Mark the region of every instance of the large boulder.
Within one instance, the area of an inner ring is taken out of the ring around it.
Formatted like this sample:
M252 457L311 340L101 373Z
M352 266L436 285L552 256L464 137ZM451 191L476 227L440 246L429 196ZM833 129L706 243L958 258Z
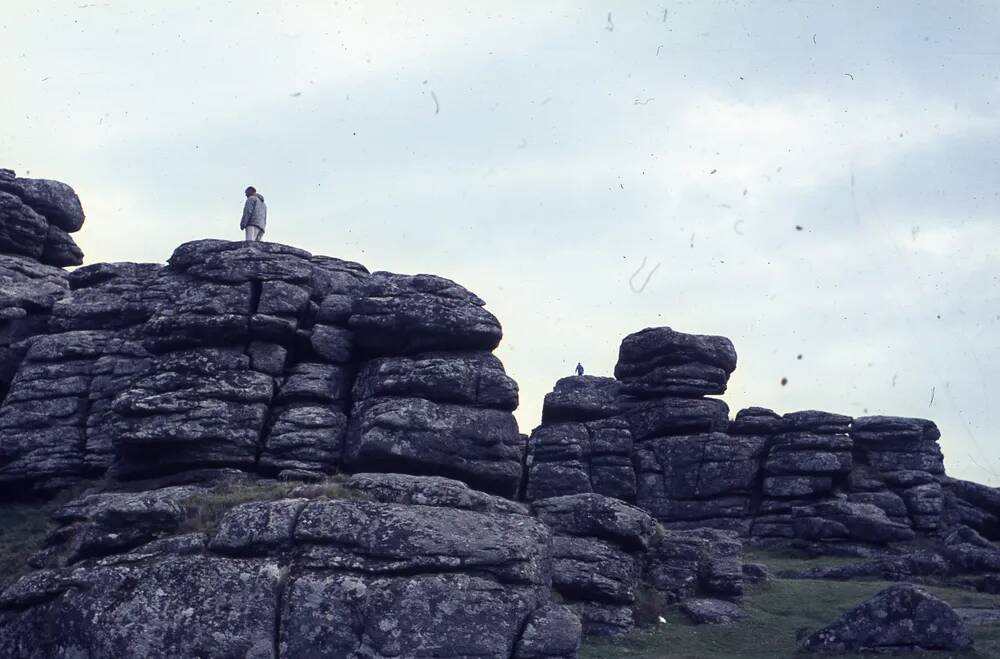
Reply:
M629 425L633 438L636 443L655 437L718 432L726 432L728 425L728 415L729 409L725 402L715 399L662 398L657 400L644 401L629 405L620 415Z
M622 382L625 393L646 397L671 396L694 396L725 393L729 375L736 369L737 355L732 342L725 337L684 334L667 327L645 329L625 337L621 345L614 375Z
M117 337L114 333L99 331L78 331L32 338L0 412L0 483L18 483L45 491L51 491L86 476L97 476L110 465L112 458L110 439L114 432L110 411L112 399L130 379L132 371L146 364L148 356L140 346Z
M729 427L729 433L733 435L760 436L771 436L783 432L785 428L785 424L781 416L772 410L761 407L750 407L739 410Z
M436 350L491 350L498 345L501 337L501 328L496 318L483 308L485 302L451 280L431 275L408 276L377 271L366 281L363 292L354 303L348 323L360 347L375 355L407 355Z
M557 381L552 392L545 395L541 423L546 424L564 422L584 422L616 416L622 410L622 384L613 378L584 375L565 377Z
M45 244L49 226L44 217L36 212L15 195L0 191L0 252L26 256L37 260L42 254Z
M656 523L648 514L640 509L612 498L594 494L577 494L546 499L534 502L533 509L539 519L558 533L571 536L593 537L610 541L632 550L645 549L652 543L656 530Z
M553 572L552 535L547 527L521 510L508 509L442 479L395 478L362 490L394 498L406 490L433 505L299 498L248 501L231 507L216 523L207 518L209 542L203 533L177 534L178 508L204 510L270 491L263 481L243 491L233 484L217 491L182 486L143 493L108 492L81 499L60 512L62 538L75 547L82 536L100 540L99 551L79 558L72 566L31 572L0 594L0 655L15 657L146 657L153 659L180 656L297 657L394 656L564 658L575 658L581 632L580 619L567 607L550 601ZM449 501L471 504L476 510L450 507ZM375 475L357 479L373 485ZM117 543L113 530L128 536ZM330 482L322 493L336 493ZM311 497L310 486L298 488Z
M650 439L640 444L633 453L637 472L637 504L670 528L711 527L746 531L749 524L750 499L758 485L762 457L766 448L765 439L758 437L733 437L720 433L711 433Z
M632 437L626 422L613 418L583 423L575 422L544 424L533 431L529 443L529 470L525 498L531 500L564 495L592 492L629 501L634 499L636 492L636 479L632 459Z
M800 647L805 652L828 653L922 651L937 650L960 651L972 648L972 641L962 620L948 604L918 587L908 584L900 584L883 591L842 615L837 621L809 635L801 642Z
M381 357L366 362L358 374L354 387L354 400L389 396L418 397L441 403L448 403L513 411L518 405L518 388L516 383L507 375L499 359L488 353L427 353L408 357Z
M514 416L504 411L435 403L421 398L373 398L356 403L352 411L344 453L345 461L351 470L395 471L420 475L433 474L456 478L482 490L511 497L518 491L521 475L521 442Z
M45 217L48 223L70 233L78 231L82 228L85 218L81 203L75 191L68 185L59 181L16 177L11 170L0 170L0 191L17 196L37 213Z
M644 580L658 595L664 603L669 604L695 596L732 600L737 600L743 595L743 545L733 532L706 528L689 530L672 530L659 533L644 558Z
M913 530L908 526L891 521L882 509L870 504L855 503L840 499L809 506L794 508L794 530L797 537L810 540L826 540L847 539L878 544L910 540L915 537Z
M262 432L275 389L273 377L250 369L250 359L238 348L200 348L169 353L160 357L124 391L113 400L117 433L114 439L121 477L133 478L209 466L233 466L252 467L256 461Z

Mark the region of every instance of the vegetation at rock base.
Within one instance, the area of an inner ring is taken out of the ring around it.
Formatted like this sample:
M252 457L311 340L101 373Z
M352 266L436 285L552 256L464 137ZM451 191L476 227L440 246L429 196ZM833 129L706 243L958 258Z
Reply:
M251 484L236 484L219 486L202 496L191 497L184 502L186 516L180 527L179 532L211 531L216 528L227 511L241 504L258 501L273 501L288 498L317 498L324 497L338 499L359 498L359 494L344 488L342 480L330 479L319 483L309 484L298 482L264 481Z
M0 590L28 570L27 560L34 551L40 548L40 544L50 530L56 527L49 516L59 505L53 502L43 503L17 503L0 503Z
M810 655L796 655L797 635L802 630L814 630L826 626L846 611L891 585L888 581L874 580L845 581L790 579L778 577L765 584L748 587L743 603L747 618L731 625L693 625L679 611L666 615L667 623L638 630L620 639L591 639L584 642L580 652L581 659L608 659L624 657L639 659L703 659L707 658L772 659ZM919 656L976 659L1000 656L1000 624L970 626L969 630L975 641L975 650L969 653L929 652ZM955 607L1000 609L1000 596L944 587L926 586L927 590ZM765 563L773 573L822 565L840 565L857 559L826 558L809 560L756 552L747 558ZM873 655L837 655L843 659L869 657Z

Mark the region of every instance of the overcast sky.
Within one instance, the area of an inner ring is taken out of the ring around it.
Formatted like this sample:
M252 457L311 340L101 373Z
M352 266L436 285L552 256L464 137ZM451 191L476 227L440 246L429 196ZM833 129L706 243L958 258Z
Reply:
M237 238L244 186L255 185L269 201L268 239L359 262L371 269L451 277L480 295L505 328L498 354L521 388L520 426L527 433L539 422L543 395L580 360L591 374L611 375L622 336L651 325L732 338L740 358L725 398L734 413L743 406L928 417L939 423L949 474L1000 485L1000 354L1000 217L1000 4L993 2L537 2L330 2L9 0L0 14L0 165L30 176L66 180L80 193L88 218L77 238L89 262L166 260L176 245L196 238Z

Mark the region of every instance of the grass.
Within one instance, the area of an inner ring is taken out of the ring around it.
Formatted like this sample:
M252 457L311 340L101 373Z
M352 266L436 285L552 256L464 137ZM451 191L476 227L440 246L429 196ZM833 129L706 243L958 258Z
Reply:
M867 559L847 557L839 557L825 556L813 558L808 558L795 554L789 550L752 548L745 552L745 561L767 564L772 576L779 576L817 567L838 567L865 562Z
M342 481L330 479L319 483L305 485L300 482L286 482L270 481L246 485L237 484L220 486L212 490L208 494L191 497L183 502L186 515L178 530L179 533L195 532L209 532L217 528L219 523L227 512L240 504L259 501L274 501L287 498L299 497L310 499L324 497L336 499L357 498L357 494L344 488Z
M0 589L12 582L28 570L27 559L36 551L41 548L41 542L55 526L50 516L59 505L51 502L45 503L0 503Z
M802 629L816 630L834 621L840 614L893 584L878 580L838 581L773 578L768 584L749 587L744 600L745 619L738 623L718 626L690 624L682 614L673 611L667 618L667 623L637 631L621 639L609 640L597 639L585 641L580 653L581 659L597 659L627 657L638 659L669 658L685 659L720 658L747 659L777 659L796 656L797 634ZM966 654L943 652L920 654L929 657L961 657L971 659L1000 656L1000 625L970 626L976 650ZM842 564L856 560L835 558L801 559L757 551L749 553L748 560L767 563L773 574L818 565ZM954 588L927 586L927 590L956 607L983 608L1000 608L1000 597ZM847 658L862 655L838 655Z

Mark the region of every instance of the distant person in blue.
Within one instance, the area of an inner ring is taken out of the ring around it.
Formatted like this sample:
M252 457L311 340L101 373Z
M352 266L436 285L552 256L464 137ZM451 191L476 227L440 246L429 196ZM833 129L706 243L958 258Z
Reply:
M263 196L258 193L254 187L250 186L245 189L246 200L239 228L245 230L245 242L256 242L260 241L265 231L267 210Z
M575 371L576 369L577 376L583 376L584 372L584 369L581 363L578 363L576 366Z

